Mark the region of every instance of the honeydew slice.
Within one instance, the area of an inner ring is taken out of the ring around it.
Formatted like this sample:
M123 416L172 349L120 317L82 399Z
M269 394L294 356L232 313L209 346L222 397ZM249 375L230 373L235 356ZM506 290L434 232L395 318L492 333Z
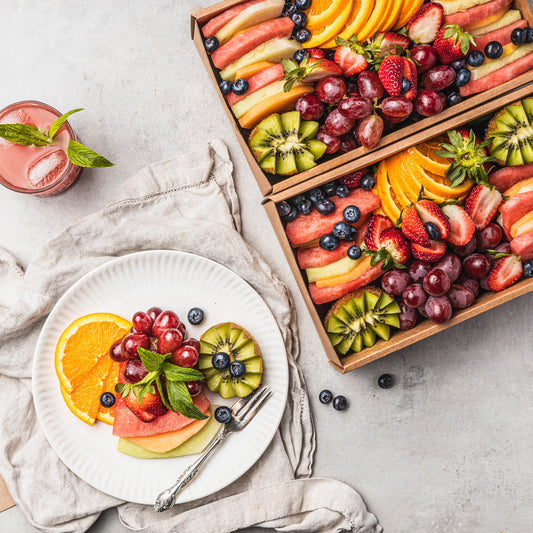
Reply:
M511 53L494 60L487 61L481 66L471 69L471 81L476 81L491 74L496 71L518 60L532 52L533 52L533 43L525 44L518 47Z
M471 35L475 37L479 37L484 35L490 32L500 29L521 19L521 14L519 10L508 10L499 20L485 26L470 31Z
M456 13L461 11L465 11L473 7L484 4L489 2L491 0L467 0L469 1L461 0L437 0L436 3L442 4L444 15L448 15Z
M283 88L286 80L278 80L256 91L255 91L238 102L231 108L233 113L237 119L239 118L261 101L276 94L283 92ZM296 81L295 86L302 85Z
M349 273L361 260L361 258L354 260L348 257L346 257L322 267L315 267L306 269L307 276L309 282L315 282L321 279L325 279Z

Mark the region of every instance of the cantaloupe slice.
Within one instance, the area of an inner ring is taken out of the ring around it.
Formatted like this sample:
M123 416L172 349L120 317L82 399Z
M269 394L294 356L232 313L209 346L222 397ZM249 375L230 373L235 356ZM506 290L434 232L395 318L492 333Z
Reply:
M231 108L234 115L238 119L258 104L263 101L273 96L283 93L283 88L286 81L282 79L271 83L253 92L237 102ZM298 81L295 86L301 85Z
M235 70L235 79L247 79L255 74L268 68L275 65L275 63L266 61L259 61L259 62L244 66L239 69Z
M306 272L309 282L315 282L322 279L327 279L338 276L347 274L356 267L359 262L363 260L362 257L356 260L350 258L346 256L345 257L326 266L310 268L306 269Z
M476 29L483 27L498 21L504 16L509 9L511 5L507 5L498 12L483 19L474 22L463 27L463 29L469 32Z
M528 192L533 191L533 177L526 179L521 181L512 186L502 194L506 197L512 197L516 195Z
M304 85L293 87L290 91L277 94L265 99L257 104L248 111L239 119L239 123L243 128L250 129L254 128L259 122L271 114L276 113L282 113L293 109L297 99L302 95L314 92L314 87L311 85Z
M517 21L521 19L521 14L519 10L509 9L499 20L492 22L492 23L470 31L471 35L478 37L484 35L488 33L504 27Z
M533 230L533 211L528 213L522 217L516 222L512 226L510 232L512 239L522 234Z
M359 262L356 267L346 274L326 279L318 280L316 283L316 287L321 288L328 287L332 287L346 283L352 281L356 279L372 268L371 263L372 257L368 256L364 256Z

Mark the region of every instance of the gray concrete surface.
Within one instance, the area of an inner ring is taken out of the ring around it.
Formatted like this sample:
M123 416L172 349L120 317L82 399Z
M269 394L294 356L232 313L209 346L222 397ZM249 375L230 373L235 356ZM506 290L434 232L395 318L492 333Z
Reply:
M532 337L533 295L523 297L345 376L330 368L294 280L260 203L261 196L189 35L189 13L200 6L200 0L114 1L59 1L3 0L0 45L3 53L0 95L0 107L21 99L39 99L64 111L81 106L86 110L72 118L72 123L84 142L116 163L112 169L84 171L78 183L63 195L46 199L30 198L0 188L0 245L12 251L25 266L41 245L68 224L104 205L112 190L141 167L188 150L217 137L227 141L235 166L235 178L242 205L244 235L269 261L274 270L291 289L298 310L302 364L312 400L318 439L314 475L336 478L356 487L388 533L420 532L521 533L533 531L532 380ZM23 533L34 531L17 507L0 514L0 531ZM326 387L349 398L350 408L341 414L318 403L318 392ZM127 531L119 524L114 511L107 511L90 530L94 533ZM377 387L376 378L385 371L395 375L396 386L386 392Z

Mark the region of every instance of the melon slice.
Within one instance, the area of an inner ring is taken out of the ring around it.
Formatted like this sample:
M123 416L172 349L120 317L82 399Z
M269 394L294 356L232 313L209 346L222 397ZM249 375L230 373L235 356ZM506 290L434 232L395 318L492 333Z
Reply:
M436 3L442 4L444 15L448 15L459 12L464 11L472 7L490 2L490 0L436 0Z
M506 26L494 30L481 36L475 38L476 46L469 51L476 50L484 51L485 46L492 41L500 42L503 46L510 42L511 42L511 34L514 29L519 28L525 28L528 24L525 19L521 19Z
M254 101L250 96L261 89L265 88L271 84L282 79L284 75L284 70L282 64L276 64L254 75L248 79L249 87L247 92L242 95L237 95L233 92L228 95L227 98L228 105L232 106L232 111L238 119L245 111L239 114L239 107L236 111L233 107L234 106L244 100L250 101ZM256 100L254 104L247 106L247 110L260 101ZM283 83L281 89L275 92L281 92L283 89Z
M522 18L520 11L509 9L505 14L500 20L488 25L471 31L472 36L477 37L482 36L494 31L502 28L516 22Z
M511 4L513 0L491 0L491 1L477 5L473 7L468 7L468 9L444 16L443 23L446 24L457 24L462 27L465 27L475 22L486 18L497 13L507 6Z
M205 38L213 36L219 31L235 17L250 6L259 3L264 2L264 0L251 0L234 6L224 11L207 22L202 28L202 33Z
M466 30L468 32L488 25L498 21L502 18L509 9L511 4L507 4L499 11L485 18L476 21L469 24L462 29Z
M500 206L501 218L502 218L501 225L508 239L512 239L512 228L517 221L521 220L526 215L533 210L533 191L527 191L529 192L524 192L512 197Z
M533 177L530 177L519 182L515 184L506 190L503 195L510 198L516 195L521 194L528 192L533 191ZM533 205L532 208L533 211Z
M275 66L275 63L264 61L259 62L247 65L236 71L235 74L236 79L247 79L249 82L251 77L260 72L269 68L270 67ZM229 95L234 94L233 92Z
M510 230L510 234L512 238L514 238L520 235L533 230L533 210L523 216L512 225Z
M318 282L318 281L344 275L350 273L363 259L362 257L356 260L350 258L346 256L337 261L321 267L307 269L306 272L309 282Z
M316 280L316 284L317 288L332 287L353 281L366 273L372 267L371 262L372 258L367 255L360 257L355 266L348 272L327 278Z
M261 61L267 61L275 63L279 62L284 58L292 58L296 51L302 49L301 45L297 41L286 38L280 38L278 39L273 39L262 44L230 64L220 72L220 76L224 80L234 81L235 77L235 72L239 69L247 65Z
M485 63L478 67L470 69L471 73L470 81L476 81L491 74L504 67L520 59L533 51L533 43L528 43L515 48L511 53L505 54L505 49L503 54L500 58L493 60L486 60ZM515 47L510 42L506 47Z
M263 87L253 92L232 106L232 111L236 118L238 119L255 106L266 99L283 92L283 89L285 82L284 80L278 80ZM299 83L295 85L296 87L302 85Z
M525 261L533 258L533 231L529 231L520 235L511 241L511 249L513 253L521 257L521 261Z

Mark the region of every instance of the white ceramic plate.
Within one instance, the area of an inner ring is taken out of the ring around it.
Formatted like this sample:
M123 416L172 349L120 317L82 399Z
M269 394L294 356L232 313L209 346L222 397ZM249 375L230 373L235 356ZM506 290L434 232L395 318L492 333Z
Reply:
M273 438L285 408L288 385L288 368L284 344L276 322L268 307L251 286L230 270L213 261L191 254L169 251L150 251L128 255L106 263L84 276L63 295L46 320L37 344L33 367L33 390L37 415L48 441L62 461L79 477L97 489L124 500L144 504L153 504L157 495L171 484L197 456L152 460L134 458L116 451L118 438L113 436L111 426L98 421L91 427L73 415L63 401L54 366L55 346L62 331L78 317L95 312L111 312L129 319L134 312L154 306L174 310L186 323L189 336L197 337L209 327L219 322L234 321L250 331L257 341L262 352L264 363L263 384L270 386L274 394L244 430L231 436L205 465L196 478L182 493L177 501L182 503L201 498L220 490L240 477L259 459ZM190 326L186 320L187 310L196 306L205 310L206 318L200 326ZM211 402L224 403L218 395L207 392Z

